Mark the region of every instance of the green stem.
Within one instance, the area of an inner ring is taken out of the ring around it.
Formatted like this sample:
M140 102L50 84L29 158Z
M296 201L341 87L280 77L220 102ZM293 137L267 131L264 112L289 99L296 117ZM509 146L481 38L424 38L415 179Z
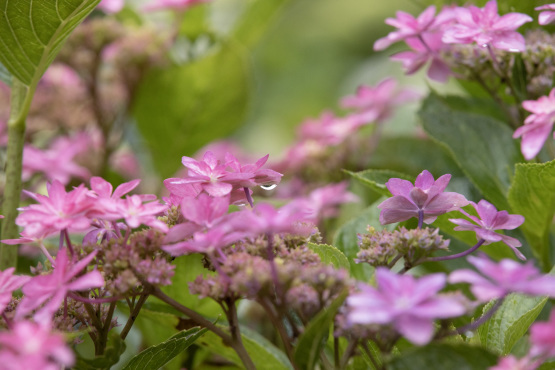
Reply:
M11 99L10 116L8 122L8 142L6 168L6 181L2 206L2 212L5 217L2 223L2 231L1 235L2 239L15 239L20 235L15 221L18 213L17 208L19 207L22 184L21 180L23 149L26 124L26 118L29 111L33 95L36 86L28 87L14 77L11 88ZM17 263L17 247L9 245L0 245L0 270L4 270L10 267L16 267Z

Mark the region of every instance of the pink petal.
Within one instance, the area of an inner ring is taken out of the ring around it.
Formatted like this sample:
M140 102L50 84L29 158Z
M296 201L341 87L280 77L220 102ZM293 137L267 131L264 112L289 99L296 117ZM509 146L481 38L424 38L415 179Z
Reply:
M411 342L417 345L424 345L428 343L432 338L434 331L433 321L428 319L423 319L415 317L411 315L407 315L399 317L395 320L394 324L397 330Z

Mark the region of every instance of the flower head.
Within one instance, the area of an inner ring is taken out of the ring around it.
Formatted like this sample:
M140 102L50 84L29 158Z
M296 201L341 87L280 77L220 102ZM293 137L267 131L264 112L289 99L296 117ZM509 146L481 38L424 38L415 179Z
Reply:
M538 21L540 25L547 25L554 22L555 20L555 4L549 4L538 7L536 7L535 10L544 10L539 15L539 17Z
M513 134L513 138L522 137L521 150L525 158L529 160L533 158L539 153L552 130L555 119L555 89L552 89L549 96L543 96L536 100L528 100L523 102L523 107L533 113L525 119L524 126L519 127Z
M103 0L98 4L98 8L102 9L104 12L109 13L116 13L122 10L124 6L125 1L123 0Z
M496 0L490 0L483 9L472 5L466 8L458 8L455 10L457 19L457 23L446 29L442 40L447 43L457 43L468 44L474 42L481 46L492 46L496 48L513 52L521 52L525 50L525 41L523 36L515 30L525 23L532 21L531 17L525 14L517 13L511 13L500 16L498 12Z
M520 226L524 221L524 217L520 215L511 215L506 211L499 211L490 203L485 200L481 200L478 204L471 202L477 212L479 217L472 216L462 210L461 212L474 221L474 223L464 219L449 219L458 226L453 229L459 231L472 231L476 232L477 239L481 239L485 240L485 245L495 242L501 241L508 245L520 259L525 260L524 256L517 248L521 246L521 242L515 238L497 233L494 230L511 230Z
M419 213L422 212L424 222L430 224L440 215L461 208L469 203L463 195L452 192L443 192L450 180L451 174L444 175L434 181L433 177L428 171L424 170L417 178L414 185L411 182L397 178L390 179L386 184L387 188L394 195L377 206L381 209L380 216L380 223L387 224L404 221L414 217L419 217Z
M478 269L479 273L467 269L455 270L449 277L449 282L454 283L466 282L471 284L471 291L480 301L484 302L503 297L510 293L519 293L534 296L546 296L555 297L555 276L543 275L530 263L524 265L509 259L504 259L497 263L491 260L484 254L480 256L470 256L466 259Z
M433 319L455 317L465 313L466 307L458 298L438 295L439 291L445 286L446 278L444 274L432 274L416 280L413 276L396 274L385 268L376 268L376 274L377 288L362 284L358 287L362 291L354 294L347 298L348 314L348 322L352 324L392 324L398 332L405 336L410 341L418 345L424 345L432 339L434 331Z

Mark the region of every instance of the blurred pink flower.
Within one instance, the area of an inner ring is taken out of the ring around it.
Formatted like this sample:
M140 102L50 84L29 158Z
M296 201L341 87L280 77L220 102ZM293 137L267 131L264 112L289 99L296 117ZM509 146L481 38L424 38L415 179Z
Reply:
M480 46L485 46L490 45L496 48L513 52L521 52L525 50L525 41L523 36L515 30L525 23L532 21L531 17L525 14L517 13L509 13L502 16L498 15L497 0L490 0L483 8L479 8L473 5L463 8L455 8L457 22L446 29L442 38L443 42L450 43L457 43L466 44L475 42Z
M165 9L170 9L174 10L179 11L185 10L195 5L208 2L211 0L156 0L144 7L144 11L153 11Z
M524 125L518 128L513 134L513 138L522 137L521 146L521 151L525 158L529 160L535 157L539 153L552 130L555 119L555 89L552 89L549 96L543 96L536 100L527 100L522 103L523 108L533 113L524 120Z
M282 233L297 234L299 230L298 225L299 222L307 221L309 217L308 211L304 207L304 202L296 202L294 201L278 209L274 208L271 204L258 203L252 210L245 210L234 214L234 216L229 222L232 229L247 233L252 236L267 234L277 234Z
M508 245L521 260L527 260L517 248L521 246L521 242L515 238L497 233L493 230L511 230L520 226L525 220L523 216L519 215L511 215L506 211L499 211L490 203L485 200L481 200L478 204L470 202L477 212L479 217L471 216L463 210L459 211L475 222L475 224L465 219L449 219L458 226L453 229L459 231L475 231L478 240L482 239L485 240L485 245L495 242L501 241Z
M513 293L519 293L534 296L546 296L555 297L555 276L545 275L541 274L531 263L521 264L513 260L508 259L504 259L497 263L491 260L484 254L477 256L470 256L466 259L479 270L480 274L474 271L466 269L457 270L451 273L449 277L449 283L458 283L465 282L471 284L470 290L480 302L485 302L504 297L508 294Z
M125 0L103 0L99 3L98 7L107 13L116 13L122 10L125 4Z
M65 343L64 335L51 332L49 326L41 325L27 321L20 321L14 323L13 329L9 331L0 333L0 362L2 369L9 370L33 369L50 370L58 370L61 368L70 368L74 363L74 355L72 350Z
M416 178L414 186L410 181L394 178L390 179L386 184L387 188L394 195L380 204L377 208L381 209L380 216L380 222L383 224L405 221L413 217L418 217L421 212L423 215L423 221L428 224L432 223L440 215L458 209L470 203L463 195L453 192L443 192L450 181L451 175L447 174L435 180L429 171L425 170Z
M81 273L93 259L97 255L95 251L77 262L70 260L67 254L67 250L64 248L59 250L52 273L47 275L40 275L32 278L29 282L25 284L22 290L24 295L16 310L16 321L22 318L32 311L42 306L34 315L35 321L42 323L50 323L54 314L58 309L70 291L86 291L92 288L99 288L104 286L104 279L99 271L94 270L81 275Z
M512 355L500 358L498 364L494 366L489 368L488 370L533 370L537 369L540 364L538 361L533 361L530 357L526 356L519 359Z
M245 234L240 232L234 231L230 228L226 226L210 229L206 232L195 232L192 239L172 244L167 244L161 247L163 250L169 253L173 256L178 256L191 253L208 253L231 244L237 241L245 236ZM169 243L166 239L165 243Z
M13 291L17 290L27 282L31 277L23 275L23 276L14 275L15 268L12 267L0 272L0 314L2 313L11 300Z
M166 210L169 206L156 202L143 203L145 199L139 195L129 195L124 199L118 201L116 213L120 215L120 217L124 219L127 225L132 228L136 228L141 225L145 225L159 230L163 232L167 232L168 228L167 224L157 219L157 215L159 215Z
M336 216L338 212L338 206L345 203L355 202L359 200L357 196L347 190L348 184L347 182L340 182L342 183L333 184L318 188L314 190L306 197L298 199L299 201L304 202L306 207L307 217L316 223L323 219L324 219Z
M446 276L442 274L431 274L416 280L412 275L398 275L385 268L376 268L376 276L377 288L363 284L358 285L361 292L350 295L347 299L348 314L347 319L350 324L392 324L398 332L404 336L411 342L418 345L424 345L432 339L434 332L433 320L454 317L463 315L467 309L459 297L442 296L437 294L446 285Z
M531 345L530 355L535 357L536 356L543 358L555 357L555 310L552 311L548 322L540 322L533 324L530 328L530 339Z
M225 164L233 171L229 172L233 174L235 173L247 176L236 181L232 181L233 185L241 187L251 187L265 185L272 185L277 184L280 182L283 175L270 169L264 169L260 168L267 162L269 155L267 155L259 159L253 164L247 164L243 165L230 153L225 153Z
M555 4L549 4L538 7L536 7L535 10L546 10L539 14L539 18L538 21L540 25L547 25L554 22L555 20Z
M359 117L359 119L367 123L377 121L382 121L389 117L396 106L408 102L414 101L420 98L420 94L408 89L397 90L397 82L392 78L386 78L380 82L374 87L362 85L358 89L355 95L346 97L342 99L341 103L344 108L351 108L355 109Z

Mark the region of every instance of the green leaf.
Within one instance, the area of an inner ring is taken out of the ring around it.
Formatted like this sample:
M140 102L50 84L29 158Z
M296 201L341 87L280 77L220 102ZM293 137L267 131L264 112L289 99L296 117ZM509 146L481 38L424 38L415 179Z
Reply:
M191 345L208 330L196 327L188 330L179 332L164 342L158 345L150 347L140 353L129 361L122 370L138 370L159 369L182 352Z
M0 32L2 36L0 44L0 61L9 71L13 75L27 86L35 85L53 60L64 42L74 28L96 7L100 0L36 0L18 1L0 0Z
M411 181L415 181L413 177L396 171L389 170L371 169L358 172L353 172L346 170L342 170L346 173L363 184L367 186L381 195L385 196L390 197L391 195L385 184L390 178L399 178Z
M549 229L554 215L555 205L555 165L555 161L544 163L527 163L517 164L515 170L515 177L509 192L509 201L514 212L525 217L525 222L521 227L530 245L534 254L541 262L544 270L550 269L551 265L549 258Z
M519 294L510 294L505 300L501 306L488 321L478 328L478 332L481 343L484 347L493 352L503 355L508 355L515 344L527 331L529 327L534 321L540 313L547 301L548 297L529 297ZM484 314L492 305L491 301L484 309Z
M512 70L512 83L519 100L522 101L527 99L527 72L525 64L523 59L520 53L515 53L513 57L514 58L514 62Z
M78 356L75 368L85 370L110 369L114 364L118 363L121 355L126 350L126 345L117 332L113 331L109 333L108 342L105 350L104 355L95 357L94 359L88 359Z
M365 281L369 281L373 274L374 268L367 264L357 264L354 260L360 249L358 243L357 233L366 233L368 225L373 226L378 230L383 229L379 222L379 209L375 206L382 202L385 198L383 197L363 211L360 215L341 226L334 236L333 245L337 247L347 258L350 264L350 268L351 276L359 280ZM386 227L393 229L398 224L393 224Z
M241 17L233 33L233 38L247 46L252 46L261 38L271 24L273 19L278 15L285 4L289 2L289 0L253 0L245 12Z
M350 270L350 265L348 260L344 254L338 249L333 246L325 244L308 243L308 248L320 256L321 261L325 264L333 264L335 268L339 269L342 268L348 271Z
M497 363L497 356L480 347L464 345L440 344L430 344L423 347L418 347L411 351L403 352L401 356L395 357L387 366L387 370L422 370L437 369L439 364L441 369L458 370L468 370L485 369Z
M488 200L495 204L499 210L509 210L509 204L506 197L511 182L514 164L523 160L516 142L512 137L512 130L502 122L491 117L459 110L449 105L437 95L432 93L424 102L419 114L426 132L438 142L442 144L466 175Z
M241 327L242 339L244 346L257 369L278 370L285 369L290 370L292 367L286 355L265 338L259 334L245 327ZM233 349L223 343L221 338L211 332L207 332L204 336L197 341L197 344L209 349L212 352L242 367L242 363L239 357Z
M295 350L294 356L295 362L301 369L313 369L316 365L320 357L320 353L326 342L330 331L330 327L333 322L336 313L343 303L348 293L346 292L340 296L327 308L321 311L310 321L305 330L298 340Z
M246 112L248 97L248 77L244 53L227 45L222 45L204 57L182 65L163 70L155 70L147 74L138 89L132 112L140 132L152 154L154 165L162 177L171 177L181 166L181 158L184 154L189 156L214 139L223 137L231 133L242 124Z

